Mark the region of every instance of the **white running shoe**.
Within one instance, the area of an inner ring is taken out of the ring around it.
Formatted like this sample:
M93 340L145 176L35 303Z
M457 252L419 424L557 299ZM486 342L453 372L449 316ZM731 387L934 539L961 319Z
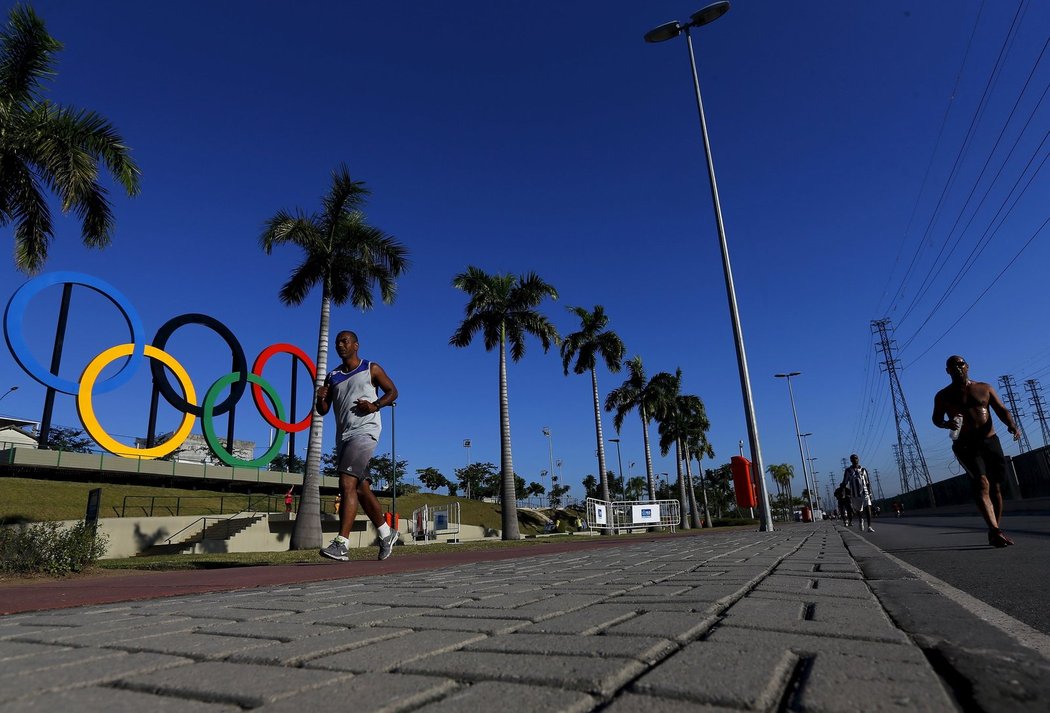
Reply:
M341 561L348 561L348 547L346 543L335 538L328 547L320 550L320 555L333 559Z
M378 559L381 561L391 557L393 547L399 538L399 532L392 529L390 534L386 537L380 537Z

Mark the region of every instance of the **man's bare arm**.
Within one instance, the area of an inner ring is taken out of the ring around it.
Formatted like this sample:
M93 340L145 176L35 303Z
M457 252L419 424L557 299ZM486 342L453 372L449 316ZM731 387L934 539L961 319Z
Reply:
M323 416L327 414L331 405L328 396L329 388L326 384L318 388L315 400L315 407L318 413Z
M989 405L999 418L1008 427L1008 432L1012 434L1015 440L1020 440L1020 433L1016 426L1012 415L1002 402L995 390L989 386Z
M371 366L371 371L373 383L383 393L376 401L370 402L365 399L359 399L356 406L371 413L375 413L382 407L393 404L396 400L398 396L397 388L381 366L373 363Z
M951 428L952 422L946 419L947 410L943 404L940 391L935 397L934 402L934 408L932 418L933 424L939 428Z

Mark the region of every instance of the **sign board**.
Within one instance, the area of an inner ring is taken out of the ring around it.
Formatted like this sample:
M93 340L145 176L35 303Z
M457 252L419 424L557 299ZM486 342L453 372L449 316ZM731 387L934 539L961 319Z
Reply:
M600 525L608 525L606 506L604 505L597 504L594 506L595 518L595 524Z
M632 505L632 522L643 524L660 524L660 506L657 504Z
M86 523L93 524L97 523L99 513L101 498L101 488L96 488L89 491L85 519Z
M434 530L444 530L448 529L448 513L447 509L434 509Z

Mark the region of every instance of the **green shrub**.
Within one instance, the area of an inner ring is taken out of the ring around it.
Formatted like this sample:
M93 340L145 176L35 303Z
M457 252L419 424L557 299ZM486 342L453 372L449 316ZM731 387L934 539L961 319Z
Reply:
M108 544L108 537L103 533L97 532L95 526L82 521L68 527L62 527L58 522L45 522L0 529L0 571L23 574L43 574L58 576L80 571L92 564L104 555Z

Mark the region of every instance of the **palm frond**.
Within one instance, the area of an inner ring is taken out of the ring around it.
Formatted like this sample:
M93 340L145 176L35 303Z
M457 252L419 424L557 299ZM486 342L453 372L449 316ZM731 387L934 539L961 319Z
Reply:
M311 290L319 284L323 284L326 275L325 266L322 260L309 258L293 269L289 278L282 286L279 292L279 298L284 305L298 305L303 303Z
M328 192L322 199L322 222L331 228L338 224L344 214L358 209L363 206L367 197L370 193L364 182L352 180L346 163L342 163L333 171L331 185Z
M0 102L7 105L22 104L32 101L36 94L39 83L44 77L54 76L55 54L62 49L62 44L49 35L42 19L28 6L16 5L9 13L7 26L0 33Z
M284 210L280 210L264 223L263 231L260 235L259 240L260 246L266 254L271 254L275 246L285 244L292 244L301 248L309 254L320 254L326 251L318 220L313 216L307 216L299 209L294 213Z
M30 274L35 274L43 267L53 233L52 219L45 196L35 178L26 169L13 174L8 174L3 178L11 188L12 200L8 213L16 224L14 233L15 241L15 260L18 268Z

